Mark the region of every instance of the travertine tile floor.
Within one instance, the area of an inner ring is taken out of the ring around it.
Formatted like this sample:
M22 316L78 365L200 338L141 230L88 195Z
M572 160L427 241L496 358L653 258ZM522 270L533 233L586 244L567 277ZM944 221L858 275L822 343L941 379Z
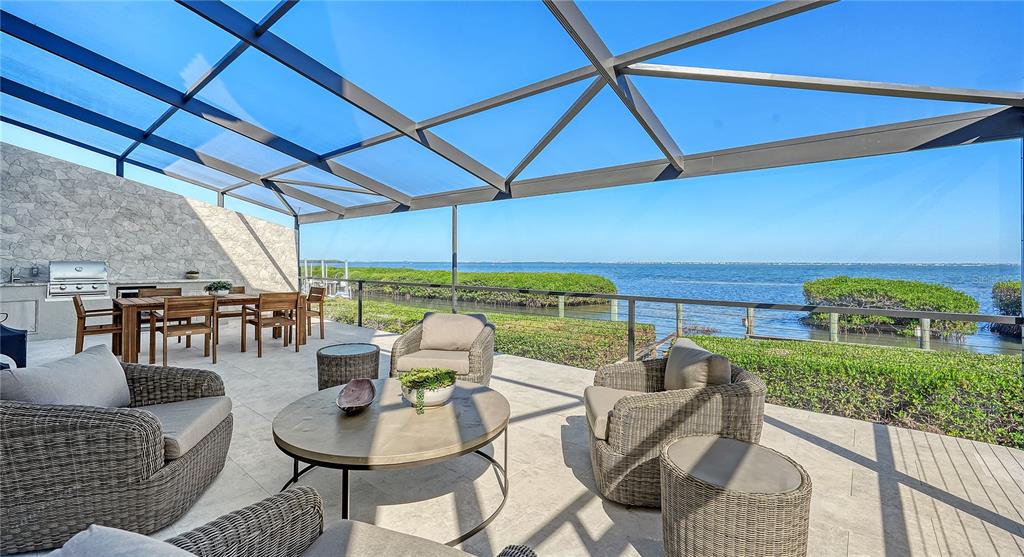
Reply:
M1024 451L771 405L767 408L762 443L791 456L808 470L813 482L810 555L1024 555ZM498 354L491 386L507 396L513 409L509 437L510 499L502 513L491 526L461 546L476 555L491 555L509 543L528 543L544 556L599 555L658 555L662 554L660 512L623 506L603 500L596 494L589 461L582 391L594 379L591 371ZM277 492L290 476L292 463L273 444L270 427L275 414L290 402L316 390L315 353L318 347L337 342L370 341L382 346L381 375L386 375L392 334L329 322L326 341L315 337L298 353L269 342L263 358L238 351L238 329L225 326L218 365L211 365L199 349L171 343L170 361L175 365L210 368L221 375L234 402L235 428L229 459L223 472L188 514L155 536L167 537ZM497 480L482 459L469 455L448 462L409 470L353 472L352 518L440 541L452 539L491 512L500 500ZM304 476L302 483L315 486L326 500L328 516L339 516L339 477L336 471L317 469ZM29 363L40 363L70 354L74 343L69 339L29 343Z

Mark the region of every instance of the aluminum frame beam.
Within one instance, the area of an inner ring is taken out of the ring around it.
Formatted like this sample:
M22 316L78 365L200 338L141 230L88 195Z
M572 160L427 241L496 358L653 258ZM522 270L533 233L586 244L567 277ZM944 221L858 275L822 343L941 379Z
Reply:
M175 0L206 20L267 55L309 80L363 111L497 189L504 190L503 179L495 172L431 132L417 128L417 123L281 38L268 31L261 35L256 34L259 25L219 0L196 1L192 0Z
M0 122L7 123L38 134L102 155L115 159L117 158L117 154L94 146L33 125L21 121L4 115L0 114ZM212 186L207 186L209 189L217 189Z
M0 10L0 30L23 41L159 100L165 103L253 140L307 164L328 172L369 190L404 204L411 200L411 196L337 163L321 160L317 154L311 151L195 98L185 99L182 93L164 84L24 20L4 10Z
M682 172L684 168L682 151L630 78L615 67L614 56L573 0L544 0L544 3L596 69L599 75L603 78L677 171Z
M1024 107L1024 92L1013 92L939 87L894 83L830 78L697 67L639 63L622 68L623 73L632 75L739 84L884 96Z
M687 155L687 171L681 175L663 159L556 175L513 182L511 198L519 198L696 177L849 159L1020 138L1024 130L1024 109L1016 107L1002 107L810 136ZM418 210L491 201L502 198L487 188L474 188L417 198L408 210ZM379 203L348 208L345 218L355 218L389 213L398 209L393 203ZM335 220L336 216L326 213L315 213L299 217L303 224Z
M506 179L506 187L510 188L512 183L515 179L579 113L599 92L605 85L604 81L598 77L591 83L559 118L553 125L531 149L510 173Z
M183 100L188 100L196 95L231 65L248 47L247 43L240 41L211 67L184 93ZM284 0L274 7L260 22L258 31L261 35L282 17L296 4L297 0ZM152 134L179 109L173 106L167 110L147 128L146 135ZM128 156L141 142L135 141L117 157L122 160Z
M758 9L624 53L615 57L616 69L645 60L687 48L834 3L838 0L787 0ZM479 101L420 122L416 129L426 129L450 122L598 75L595 67L588 65ZM392 131L328 152L321 156L325 159L373 146L401 137L401 133ZM293 170L299 166L292 166L264 175L270 177Z
M0 88L3 92L51 111L121 136L150 146L183 159L202 165L256 185L264 185L279 195L283 189L274 184L261 180L258 174L231 163L153 134L148 135L142 130L24 85L5 77L0 77ZM323 209L343 215L345 210L341 206L298 189L286 186L288 195ZM287 200L281 200L289 210L293 210ZM118 156L114 155L115 160L121 160ZM219 192L224 191L214 187Z
M306 186L329 190L344 192L355 193L366 195L377 195L370 191L351 187L348 187L303 180L272 178L264 178L269 179L278 184L284 184Z

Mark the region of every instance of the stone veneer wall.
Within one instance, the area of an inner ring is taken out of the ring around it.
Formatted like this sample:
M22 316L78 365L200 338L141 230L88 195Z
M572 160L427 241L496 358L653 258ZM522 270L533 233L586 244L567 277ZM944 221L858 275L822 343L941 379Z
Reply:
M262 290L292 290L296 288L297 260L294 229L245 215L5 143L0 146L0 263L6 276L13 264L19 267L20 276L27 277L30 266L38 265L45 281L49 260L102 260L108 263L110 282L180 279L188 269L200 270L202 278L221 278Z

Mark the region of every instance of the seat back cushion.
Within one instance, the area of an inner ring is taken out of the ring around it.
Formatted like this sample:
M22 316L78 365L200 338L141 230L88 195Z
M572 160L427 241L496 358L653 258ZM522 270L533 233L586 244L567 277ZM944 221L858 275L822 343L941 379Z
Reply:
M724 356L712 353L704 349L689 339L679 339L671 349L666 363L665 378L665 390L698 388L713 385L729 384L731 380L731 366L729 360Z
M409 371L417 369L432 368L449 369L455 371L459 375L465 375L469 373L469 352L465 351L431 350L421 350L400 356L395 367L399 371Z
M92 524L88 529L78 533L66 542L64 546L47 554L52 557L93 557L97 556L112 557L194 557L192 554L169 543L137 533Z
M79 405L103 407L127 407L130 403L130 392L122 366L106 345L95 345L78 354L40 366L0 370L0 399L52 405Z
M482 314L468 314L426 313L423 322L423 331L420 346L420 350L457 350L468 351L476 339L487 324L487 318Z

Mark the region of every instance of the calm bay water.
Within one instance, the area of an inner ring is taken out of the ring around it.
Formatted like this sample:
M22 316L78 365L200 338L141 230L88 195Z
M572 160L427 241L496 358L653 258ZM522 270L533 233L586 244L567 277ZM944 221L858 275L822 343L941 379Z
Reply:
M459 263L460 271L578 272L600 275L610 279L623 294L779 303L804 303L802 285L805 281L838 275L924 281L946 285L974 297L979 303L981 313L997 313L991 301L991 287L997 281L1020 278L1020 267L1015 265L937 264L932 265L880 264L818 264L690 263L638 264L624 263ZM798 320L803 314L792 312L759 311L756 320L756 334L797 338L827 338L827 332L809 329ZM684 323L714 328L720 334L743 335L742 309L684 306ZM968 349L986 352L1020 352L1020 345L982 330L959 343L949 344L933 341L933 349ZM675 308L671 305L640 303L637 308L638 320L656 324L659 336L674 331ZM379 266L448 270L449 262L388 262L384 263L354 262L349 266ZM916 345L916 340L882 335L852 335L846 340L881 344ZM569 311L588 317L625 319L626 311L624 302L616 313L608 307Z

